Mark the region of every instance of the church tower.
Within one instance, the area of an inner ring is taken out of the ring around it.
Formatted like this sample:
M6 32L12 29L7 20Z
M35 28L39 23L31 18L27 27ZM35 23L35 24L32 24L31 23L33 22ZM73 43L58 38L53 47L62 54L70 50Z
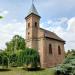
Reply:
M26 46L29 48L33 48L37 50L38 50L38 33L39 27L40 17L33 3L32 4L32 5L29 11L27 16L25 17L26 21Z

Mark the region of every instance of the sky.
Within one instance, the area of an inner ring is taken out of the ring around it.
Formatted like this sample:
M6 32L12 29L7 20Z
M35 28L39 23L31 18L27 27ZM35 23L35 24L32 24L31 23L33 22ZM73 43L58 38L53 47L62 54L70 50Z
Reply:
M34 4L38 12L41 17L40 23L40 27L41 27L48 30L53 32L57 34L59 36L66 41L65 48L66 51L70 49L75 49L75 0L34 0ZM0 20L0 49L4 49L6 48L5 43L11 40L13 36L17 34L25 38L25 34L26 30L25 31L26 26L25 15L26 17L27 13L31 6L32 2L32 0L1 0L0 3L0 16L3 16L4 18Z

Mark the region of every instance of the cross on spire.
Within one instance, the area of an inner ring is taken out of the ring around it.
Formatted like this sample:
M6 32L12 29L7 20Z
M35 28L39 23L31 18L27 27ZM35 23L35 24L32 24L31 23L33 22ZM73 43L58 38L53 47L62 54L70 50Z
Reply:
M32 0L32 5L34 2L34 0Z

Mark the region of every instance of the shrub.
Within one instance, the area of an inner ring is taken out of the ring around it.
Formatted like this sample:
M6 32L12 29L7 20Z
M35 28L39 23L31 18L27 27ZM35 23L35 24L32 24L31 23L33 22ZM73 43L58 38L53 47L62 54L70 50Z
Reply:
M38 68L36 67L40 66L40 57L38 52L37 51L37 50L29 48L27 48L27 49L23 51L23 61L25 65L26 68Z
M56 72L57 75L62 75L60 74L65 75L75 75L75 54L73 53L69 55L68 55L63 64L57 67ZM60 72L60 73L59 74L59 72Z
M17 66L17 55L16 54L12 54L12 56L11 54L9 58L10 64L10 66L15 67Z

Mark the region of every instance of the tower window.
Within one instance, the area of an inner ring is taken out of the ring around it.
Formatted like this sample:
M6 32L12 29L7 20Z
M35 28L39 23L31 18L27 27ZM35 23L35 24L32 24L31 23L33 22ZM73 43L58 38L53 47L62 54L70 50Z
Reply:
M37 27L37 22L35 22L35 27Z
M61 49L59 45L58 48L58 54L61 55Z
M28 31L28 36L30 34Z
M28 40L29 38L30 33L28 31Z
M52 46L53 45L49 44L49 54L52 54Z
M28 28L30 28L30 23L28 23Z

